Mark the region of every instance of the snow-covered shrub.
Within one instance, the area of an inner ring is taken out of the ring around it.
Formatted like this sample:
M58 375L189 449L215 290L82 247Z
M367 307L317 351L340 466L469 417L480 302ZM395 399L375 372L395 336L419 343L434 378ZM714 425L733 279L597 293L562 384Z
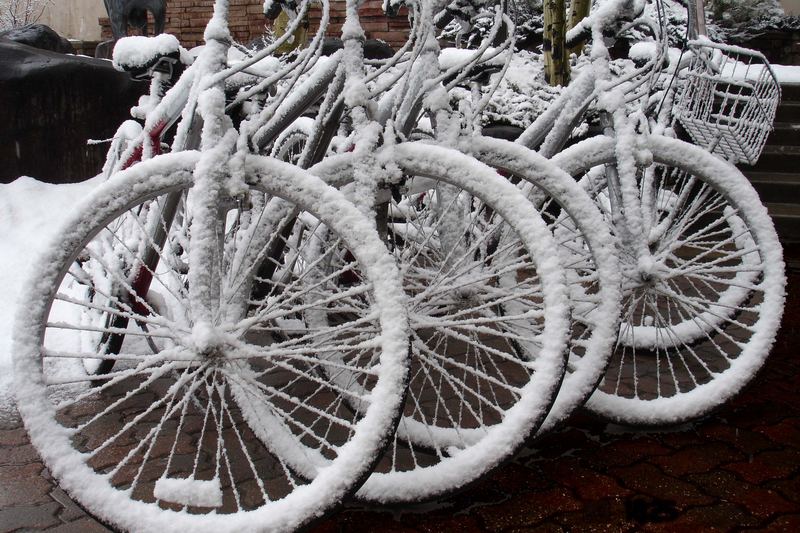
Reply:
M510 0L509 4L510 8L510 15L516 27L518 41L533 42L541 42L543 30L543 13L542 0Z
M544 77L542 56L537 53L523 50L514 54L510 67L484 112L483 119L483 124L497 123L510 125L524 128L531 124L549 105L559 94L560 88L552 87L545 81Z
M706 7L708 16L719 27L725 38L732 41L743 40L756 36L764 31L777 29L796 30L800 29L800 17L792 17L786 16L778 0L710 0Z
M500 3L499 0L451 0L437 16L437 21L450 20L441 32L440 38L451 41L460 39L461 43L467 46L479 43L488 33L491 28L491 18L479 20L473 24L467 24L481 13L487 13ZM516 37L518 42L533 42L540 43L543 24L542 0L508 0L508 12L516 27Z

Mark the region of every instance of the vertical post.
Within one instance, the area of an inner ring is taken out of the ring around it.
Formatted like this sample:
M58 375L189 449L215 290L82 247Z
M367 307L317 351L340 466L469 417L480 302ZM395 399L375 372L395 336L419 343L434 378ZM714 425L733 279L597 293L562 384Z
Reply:
M591 7L591 0L572 0L570 7L570 12L568 22L567 30L571 29L577 25L578 23L589 15ZM581 41L581 42L568 50L569 54L573 53L580 55L586 42Z
M552 86L565 86L569 83L570 69L565 45L566 23L566 17L565 0L544 0L544 25L543 48L545 60L545 76L548 83Z
M695 39L699 36L703 36L707 35L704 6L703 0L689 0L688 5L688 21L689 39Z

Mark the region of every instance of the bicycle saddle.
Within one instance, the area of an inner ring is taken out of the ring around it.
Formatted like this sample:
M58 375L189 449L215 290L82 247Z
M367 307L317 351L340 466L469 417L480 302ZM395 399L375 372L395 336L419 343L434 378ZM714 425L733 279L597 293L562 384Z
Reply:
M187 54L182 54L182 49L176 37L169 34L161 34L154 37L145 37L137 36L121 38L115 45L113 55L113 65L118 70L128 72L134 80L144 80L152 77L154 72L164 73L171 79L181 71L183 66L192 63Z

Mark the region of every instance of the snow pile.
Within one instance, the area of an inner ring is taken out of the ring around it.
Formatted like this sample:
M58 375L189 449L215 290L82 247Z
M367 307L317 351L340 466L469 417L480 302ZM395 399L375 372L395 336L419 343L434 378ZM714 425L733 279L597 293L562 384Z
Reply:
M780 83L787 83L800 84L800 66L788 65L777 65L773 64L771 66L777 78Z
M28 177L22 177L11 183L0 185L0 227L5 228L0 244L0 283L4 288L0 305L0 427L6 427L17 420L12 388L11 337L19 292L33 262L55 233L73 206L99 183L98 177L83 183L57 186L40 182Z
M757 80L761 78L763 69L768 68L764 65L749 65L739 62L727 62L723 70L722 75L734 79L740 79ZM778 82L788 84L800 84L800 66L770 64L770 67Z

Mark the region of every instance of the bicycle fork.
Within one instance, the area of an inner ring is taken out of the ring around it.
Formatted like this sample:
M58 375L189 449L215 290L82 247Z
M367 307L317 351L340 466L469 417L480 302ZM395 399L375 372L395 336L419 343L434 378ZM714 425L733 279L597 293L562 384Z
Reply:
M612 136L615 140L615 162L606 166L605 172L613 226L623 248L633 255L636 265L634 271L628 274L646 284L653 279L657 266L650 248L650 231L645 222L650 219L643 203L638 181L638 166L634 153L637 136L634 125L622 108L602 114L601 120L607 135ZM643 186L646 190L649 186L643 182ZM643 180L649 179L644 175Z

